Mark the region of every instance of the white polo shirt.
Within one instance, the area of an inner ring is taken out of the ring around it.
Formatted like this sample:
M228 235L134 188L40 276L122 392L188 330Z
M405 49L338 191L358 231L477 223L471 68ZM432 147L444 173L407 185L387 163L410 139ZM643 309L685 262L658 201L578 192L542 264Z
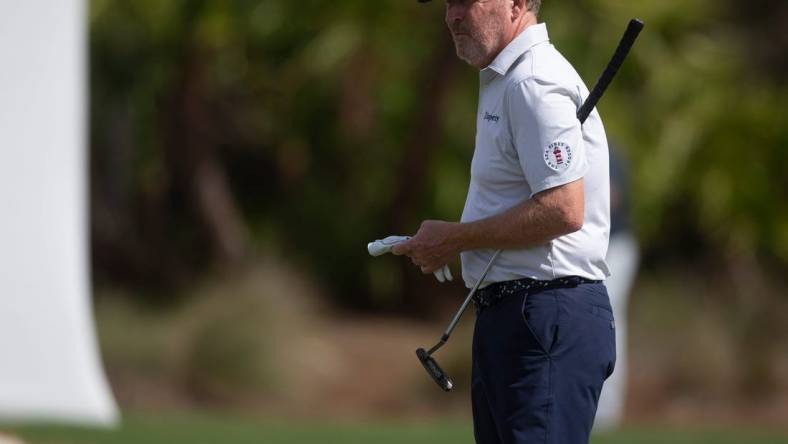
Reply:
M610 229L608 151L606 134L598 112L594 110L583 125L577 120L576 113L589 93L583 81L572 67L550 42L545 23L528 27L501 52L489 66L480 72L480 91L475 149L471 166L471 180L461 222L480 220L504 212L543 191L583 178L585 193L585 211L582 229L533 248L503 251L490 270L483 284L523 278L546 280L572 275L601 280L609 275L605 259ZM461 253L463 278L470 289L476 282L495 250L474 250Z

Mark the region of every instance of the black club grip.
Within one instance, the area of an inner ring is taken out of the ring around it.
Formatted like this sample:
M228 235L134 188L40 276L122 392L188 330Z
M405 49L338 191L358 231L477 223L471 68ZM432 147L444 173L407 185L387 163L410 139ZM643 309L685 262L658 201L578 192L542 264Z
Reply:
M638 36L644 27L644 23L637 19L632 19L629 24L611 60L595 85L589 96L578 111L577 116L582 125L595 107L619 70Z

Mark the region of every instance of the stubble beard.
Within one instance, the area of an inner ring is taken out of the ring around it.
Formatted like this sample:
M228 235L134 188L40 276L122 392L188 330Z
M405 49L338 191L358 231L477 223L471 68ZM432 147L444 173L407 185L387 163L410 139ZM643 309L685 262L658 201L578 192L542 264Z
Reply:
M503 26L491 17L475 28L468 27L461 25L457 26L452 29L452 34L458 58L475 67L484 67L497 48L497 44L501 34Z

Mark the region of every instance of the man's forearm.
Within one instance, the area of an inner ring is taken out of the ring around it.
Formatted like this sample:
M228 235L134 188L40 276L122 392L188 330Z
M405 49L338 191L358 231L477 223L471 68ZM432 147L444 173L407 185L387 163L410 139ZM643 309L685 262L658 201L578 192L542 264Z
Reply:
M392 249L392 253L399 255L407 255L426 273L431 272L443 266L455 258L457 254L463 251L488 248L497 249L521 249L543 244L563 235L579 230L583 226L584 208L584 190L583 179L540 192L524 202L502 213L483 220L467 223L454 223L442 221L424 221L415 235L409 240L396 245Z
M578 230L582 227L583 219L582 189L578 197L575 192L571 198L572 202L568 202L565 195L558 196L559 191L532 198L500 214L478 221L456 224L454 232L455 241L460 251L490 248L495 249L522 249L544 244L558 237ZM582 188L582 182L578 185Z

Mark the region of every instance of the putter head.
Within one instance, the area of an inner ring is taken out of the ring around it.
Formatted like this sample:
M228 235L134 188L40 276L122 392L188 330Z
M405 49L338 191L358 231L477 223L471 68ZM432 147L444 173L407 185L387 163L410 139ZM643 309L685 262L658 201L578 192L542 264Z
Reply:
M416 353L418 358L428 373L439 386L443 390L447 392L451 391L453 387L453 383L437 363L423 348L417 348Z

